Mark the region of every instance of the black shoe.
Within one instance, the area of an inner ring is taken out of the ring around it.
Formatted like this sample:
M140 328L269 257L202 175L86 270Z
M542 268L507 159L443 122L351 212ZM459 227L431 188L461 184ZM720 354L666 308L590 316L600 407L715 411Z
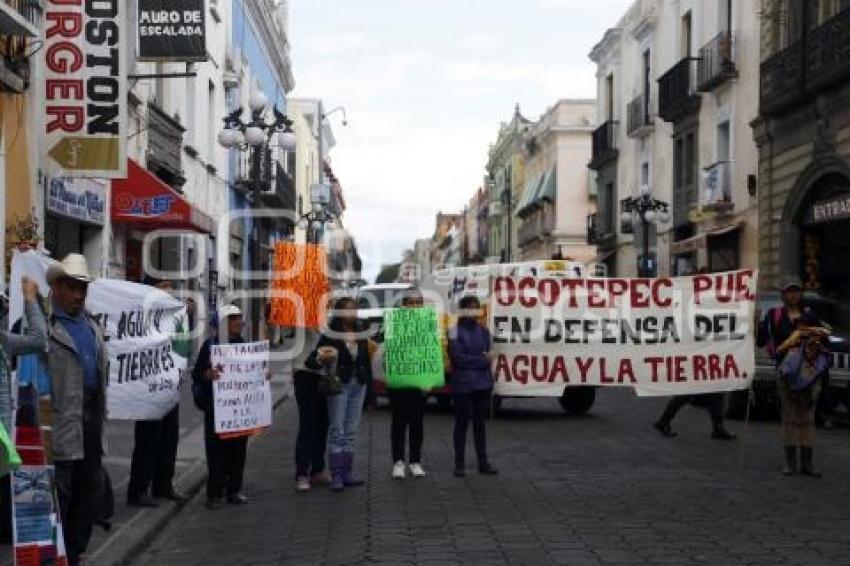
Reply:
M227 496L227 503L234 505L244 505L249 503L250 501L246 496L240 493L232 494Z
M456 466L453 473L454 477L460 478L464 478L466 475L465 468L461 466Z
M484 463L486 464L479 465L478 472L479 470L479 474L486 475L498 475L498 471L489 463Z
M208 497L206 503L207 509L212 510L220 510L222 507L222 497Z
M717 428L712 432L711 438L717 440L725 440L729 441L737 438L736 435L731 433L724 428Z
M189 497L179 492L173 490L165 494L157 494L154 496L158 499L170 500L179 504L183 504L189 500Z
M813 464L813 448L809 447L801 447L800 471L802 475L814 478L818 478L822 477L822 473L815 471Z
M785 476L792 476L796 474L797 470L797 450L796 446L788 446L784 447L785 463L781 473Z
M131 497L127 497L127 505L132 507L147 508L156 508L160 505L153 499L147 495L141 495L143 496Z
M664 436L668 438L673 438L677 436L677 433L672 430L669 423L664 423L660 421L654 423L653 427L657 430Z

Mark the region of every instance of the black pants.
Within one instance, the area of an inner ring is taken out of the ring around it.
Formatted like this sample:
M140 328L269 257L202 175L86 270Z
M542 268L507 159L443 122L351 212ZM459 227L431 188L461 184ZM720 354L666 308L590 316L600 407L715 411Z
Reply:
M101 430L100 417L93 411L85 411L83 431L84 458L80 460L64 461L55 461L55 476L65 543L70 564L74 565L78 562L80 555L84 553L91 537L93 525L100 513L102 502L103 480Z
M817 426L821 426L829 417L836 406L830 391L830 379L829 372L826 372L821 378L822 389L817 402L815 417Z
M420 463L424 433L424 415L427 398L421 390L415 389L388 390L392 410L391 433L392 455L393 462L404 461L405 457L405 439L406 433L409 429L410 455L409 463Z
M295 397L298 408L299 424L295 450L296 472L296 478L322 472L325 468L328 430L328 421L327 398L318 391L318 381L316 376L308 372L295 372L294 381Z
M136 421L135 426L135 445L132 457L130 475L127 492L128 501L146 495L151 487L153 495L157 497L167 496L173 492L173 482L179 437L179 404L160 420L148 421Z
M709 412L714 429L723 428L723 411L724 397L723 393L708 393L710 394L690 395L682 395L673 397L668 403L659 421L662 423L669 425L681 408L688 404L706 408Z
M205 445L208 471L207 488L207 498L214 498L238 494L242 489L244 469L246 460L248 437L225 439L219 438L214 429L214 413L211 409L204 412L205 438Z
M461 467L465 464L465 456L466 438L469 421L472 420L474 442L479 466L487 464L485 419L487 403L489 403L491 391L487 390L463 394L455 393L453 397L455 412L454 437L455 459L456 466Z

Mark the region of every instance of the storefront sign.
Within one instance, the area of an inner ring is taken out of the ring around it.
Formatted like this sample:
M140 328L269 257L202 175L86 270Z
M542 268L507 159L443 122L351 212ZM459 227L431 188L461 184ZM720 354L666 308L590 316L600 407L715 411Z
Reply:
M205 20L205 0L138 0L138 56L140 61L177 61L194 62L207 60Z
M76 177L121 178L126 177L127 112L127 68L124 0L107 0L76 2L53 0L45 3L44 13L45 29L41 51L44 61L44 112L39 122L42 126L42 167L57 176Z
M704 393L746 389L752 381L755 366L752 322L755 302L757 277L751 270L681 278L635 279L569 279L557 277L498 277L493 280L491 300L491 325L495 356L493 367L497 394L507 396L560 396L566 386L604 386L633 388L638 395L655 396Z
M93 180L54 177L47 179L46 207L52 213L79 221L102 226L104 222L105 198L105 186Z
M839 197L828 200L816 202L812 205L806 216L805 221L806 224L816 224L829 222L846 219L850 219L850 194L846 194Z

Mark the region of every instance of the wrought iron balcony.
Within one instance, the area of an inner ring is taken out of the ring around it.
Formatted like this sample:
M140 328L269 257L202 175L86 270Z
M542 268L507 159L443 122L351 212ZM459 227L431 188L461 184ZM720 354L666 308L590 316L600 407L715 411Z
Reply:
M729 32L721 32L700 49L698 68L698 89L702 92L709 92L730 78L734 78L738 75L736 64L736 36Z
M650 100L647 94L640 94L631 101L627 106L627 135L631 138L638 138L643 137L653 130L654 126L652 117L650 114Z
M272 165L274 169L270 182L264 183L264 189L260 194L263 202L267 207L294 213L296 208L296 196L294 179L287 173L279 162L272 161ZM293 218L284 218L280 219L286 223L294 223Z
M665 122L676 122L698 110L700 105L700 98L695 89L695 59L687 57L680 61L658 79L659 87L659 115Z
M806 88L811 92L818 92L850 78L850 8L847 8L811 31L805 39L805 66Z
M761 64L760 110L763 115L774 115L790 107L809 99L811 95L822 92L840 82L850 80L850 8L846 8L822 24L808 32L802 39L775 54Z
M550 206L546 206L525 219L519 229L517 238L519 246L524 246L537 241L541 240L553 232L555 224L555 213L554 208Z
M611 120L604 123L595 130L592 135L592 158L589 167L597 170L609 161L617 158L618 154L616 147L616 129L618 122Z
M154 104L148 104L148 135L147 168L168 184L176 188L182 187L186 181L182 168L182 141L185 128L176 120L169 116Z

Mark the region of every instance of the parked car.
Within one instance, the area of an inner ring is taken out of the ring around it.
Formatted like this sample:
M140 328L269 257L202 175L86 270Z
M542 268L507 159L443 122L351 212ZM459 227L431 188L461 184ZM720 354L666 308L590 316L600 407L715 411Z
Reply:
M804 305L814 310L824 322L830 326L833 332L831 342L833 347L830 375L830 395L833 400L843 402L846 407L850 407L850 304L806 291L804 295ZM754 403L750 410L755 414L769 416L777 415L779 411L779 400L776 388L776 374L774 362L763 348L756 347L756 371L753 382ZM728 412L730 417L743 418L746 414L748 390L731 393L728 400ZM759 293L758 306L764 318L772 309L783 306L779 292Z

